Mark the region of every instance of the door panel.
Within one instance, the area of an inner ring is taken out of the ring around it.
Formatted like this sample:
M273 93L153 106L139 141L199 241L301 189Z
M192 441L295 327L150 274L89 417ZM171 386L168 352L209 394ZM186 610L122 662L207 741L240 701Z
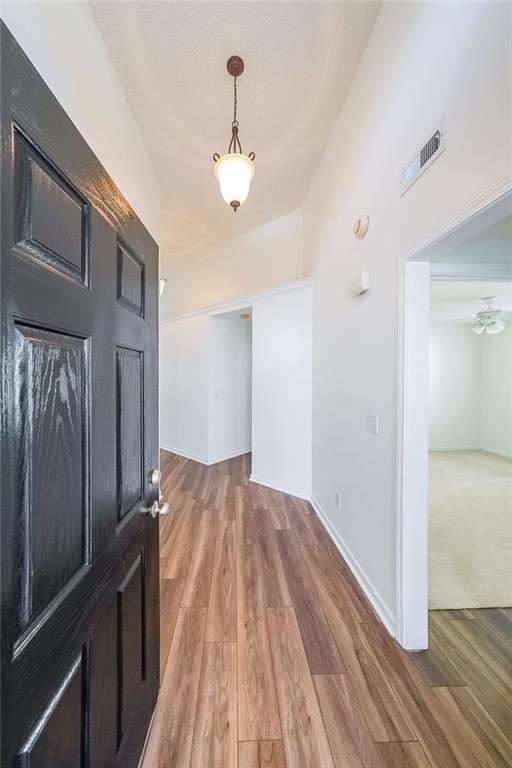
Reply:
M18 628L23 631L39 613L49 607L89 561L89 440L88 431L89 409L88 340L39 328L15 324L15 338L17 426L20 443L19 465L21 470L18 521L17 561L16 566L19 611ZM59 482L55 481L55 471L58 466ZM54 435L55 439L47 441L49 435Z
M159 678L158 522L145 513L160 491L148 482L151 469L158 466L157 413L158 248L2 23L1 57L2 197L1 223L2 389L2 450L1 525L2 569L1 764L7 768L136 768L156 698Z
M133 714L132 702L136 701L145 678L144 602L144 590L143 551L137 556L118 590L118 648L119 654L118 669L119 723L118 740L120 744L124 735L128 732L131 718Z
M143 303L144 295L144 264L134 253L129 251L128 247L120 242L118 242L118 271L117 275L118 287L118 303L142 317L144 313L144 307Z
M117 365L117 472L118 484L118 511L120 520L144 499L144 478L143 474L144 464L144 439L143 386L143 351L118 347L116 351Z
M95 703L91 710L90 735L90 765L96 768L109 768L115 765L118 745L118 721L117 690L118 668L117 656L118 652L117 617L117 595L113 594L106 603L91 632L90 641L90 700Z
M14 194L16 202L17 246L27 257L36 259L42 264L85 286L88 280L89 253L88 242L88 204L73 187L22 135L18 126L14 133L16 173Z
M73 663L68 673L55 693L18 755L18 768L81 768L84 764L84 756L86 717L83 694L86 684L86 673L83 654L79 656Z

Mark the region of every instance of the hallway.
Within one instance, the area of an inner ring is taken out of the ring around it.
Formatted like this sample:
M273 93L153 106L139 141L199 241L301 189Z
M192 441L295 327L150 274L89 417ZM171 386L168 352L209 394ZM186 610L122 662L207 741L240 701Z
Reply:
M386 633L308 502L248 482L250 454L208 467L162 451L162 496L171 503L171 515L161 520L160 540L161 610L161 689L142 768L255 768L262 766L284 768L506 768L512 764L512 744L504 734L511 733L512 661L509 643L512 615L509 610L453 612L441 611L432 613L430 651L406 655Z

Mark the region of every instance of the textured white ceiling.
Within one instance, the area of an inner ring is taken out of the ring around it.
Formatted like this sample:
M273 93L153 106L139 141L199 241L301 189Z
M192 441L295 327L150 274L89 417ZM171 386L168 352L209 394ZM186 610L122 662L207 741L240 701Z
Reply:
M379 9L380 3L358 2L93 2L91 7L161 182L163 195L163 211L161 253L163 267L187 258L301 206L315 169L339 113ZM256 152L256 172L248 202L235 214L224 204L212 171L212 152L225 153L229 142L232 113L232 79L224 67L229 56L236 53L244 57L246 69L239 81L239 106L240 136L244 152Z

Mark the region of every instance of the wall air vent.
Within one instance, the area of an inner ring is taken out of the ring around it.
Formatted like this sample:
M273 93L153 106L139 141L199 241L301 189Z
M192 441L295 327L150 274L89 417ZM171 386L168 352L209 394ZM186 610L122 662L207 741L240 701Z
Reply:
M402 172L401 177L400 190L402 196L410 187L439 156L443 153L445 146L445 118L442 122L413 157Z

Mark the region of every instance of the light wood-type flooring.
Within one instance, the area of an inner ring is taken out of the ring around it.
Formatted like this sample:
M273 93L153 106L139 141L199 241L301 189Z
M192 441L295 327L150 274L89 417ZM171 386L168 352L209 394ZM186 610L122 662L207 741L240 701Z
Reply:
M164 451L162 455L162 490L173 511L161 521L161 689L142 765L146 768L406 768L512 768L512 611L507 609L431 612L429 651L409 655L387 634L309 503L250 482L250 455L207 467Z

